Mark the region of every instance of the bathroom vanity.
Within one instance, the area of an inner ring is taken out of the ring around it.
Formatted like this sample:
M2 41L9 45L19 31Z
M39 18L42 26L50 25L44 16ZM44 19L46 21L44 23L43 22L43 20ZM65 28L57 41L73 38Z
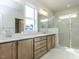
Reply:
M39 35L35 35L25 36L27 37L23 36L25 37L11 38L1 39L0 42L0 59L38 59L48 52L49 51L51 51L49 50L55 47L55 34L37 34Z

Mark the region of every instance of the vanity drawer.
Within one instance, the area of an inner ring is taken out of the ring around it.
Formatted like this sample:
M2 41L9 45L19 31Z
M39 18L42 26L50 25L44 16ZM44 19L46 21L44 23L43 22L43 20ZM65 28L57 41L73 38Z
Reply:
M46 36L42 37L39 37L34 39L36 43L37 42L42 41L42 40L46 40Z
M44 47L46 47L46 44L42 44L44 45L40 45L37 47L35 47L35 51Z
M45 47L41 49L40 49L34 53L35 55L35 59L38 59L46 53L47 51L46 47Z
M37 50L37 52L36 50L34 54L36 55L40 53L45 50L48 50L46 49L48 48L44 47L40 49Z
M44 40L40 42L35 44L35 50L40 49L44 47L46 47L46 40Z
M34 41L37 42L41 41L43 39L40 37L36 38L35 37Z
M42 44L46 44L46 40L41 40L43 41L35 42L35 46L42 45Z

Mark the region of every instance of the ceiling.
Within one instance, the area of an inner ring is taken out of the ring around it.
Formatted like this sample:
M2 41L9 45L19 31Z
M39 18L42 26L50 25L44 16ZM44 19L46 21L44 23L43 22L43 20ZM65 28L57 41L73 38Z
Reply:
M40 4L44 5L44 6L49 8L54 11L59 11L67 9L67 6L68 4L72 6L68 8L72 8L77 7L79 6L79 0L21 0L22 2L25 1L23 2L28 1L35 4L36 5Z
M73 7L79 6L79 0L40 0L43 4L50 8L54 11L60 11L66 9L67 9L67 5L70 4L72 6L69 8L75 8Z

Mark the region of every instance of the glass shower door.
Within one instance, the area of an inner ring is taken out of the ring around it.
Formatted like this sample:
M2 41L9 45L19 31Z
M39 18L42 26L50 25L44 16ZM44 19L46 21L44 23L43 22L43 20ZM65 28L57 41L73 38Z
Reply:
M70 41L70 19L59 19L58 22L59 34L59 45L65 47L70 47L71 42Z

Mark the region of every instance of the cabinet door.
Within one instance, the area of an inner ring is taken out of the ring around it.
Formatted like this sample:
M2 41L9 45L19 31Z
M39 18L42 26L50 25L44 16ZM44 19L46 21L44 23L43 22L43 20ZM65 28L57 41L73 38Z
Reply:
M10 42L12 43L8 43L0 44L0 59L16 59L16 43L14 42Z
M47 36L47 47L49 51L52 47L52 36Z
M56 47L55 46L55 35L52 35L52 48Z
M18 41L18 59L33 59L33 39L29 39L29 40Z

